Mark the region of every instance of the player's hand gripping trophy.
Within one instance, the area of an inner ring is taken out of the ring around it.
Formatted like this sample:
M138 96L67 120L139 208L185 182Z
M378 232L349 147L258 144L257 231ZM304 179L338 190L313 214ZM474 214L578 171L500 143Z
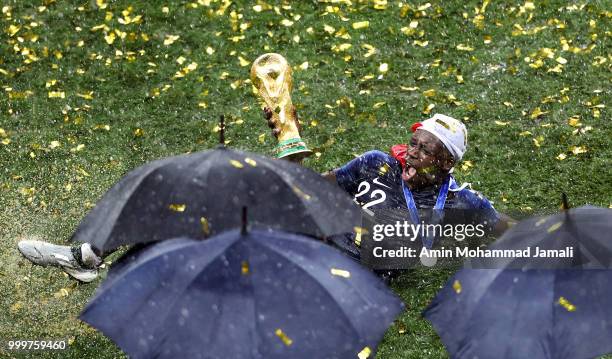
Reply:
M278 54L272 53L268 53L261 56L255 60L251 68L251 80L259 95L263 100L267 108L271 110L272 114L270 121L278 134L277 138L279 143L276 148L276 154L278 158L290 157L293 160L299 160L312 154L300 136L298 120L295 113L295 109L292 103L290 95L292 88L291 68L285 58Z

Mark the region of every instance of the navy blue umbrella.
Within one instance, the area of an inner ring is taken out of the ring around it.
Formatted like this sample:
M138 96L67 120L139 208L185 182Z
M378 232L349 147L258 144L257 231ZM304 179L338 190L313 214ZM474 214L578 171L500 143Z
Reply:
M161 159L146 164L129 172L106 193L82 221L73 235L72 240L89 243L100 251L106 253L124 245L147 243L185 236L195 239L203 239L241 226L240 209L245 206L250 209L250 224L254 227L299 233L316 237L324 237L352 231L360 222L361 211L347 193L312 170L288 161L273 159L251 153L220 147L214 150L204 151Z
M612 352L612 270L594 269L521 270L517 269L463 269L457 273L439 293L423 314L431 322L443 341L452 358L590 358Z
M461 269L439 293L423 314L434 326L452 357L457 358L588 358L612 352L612 270L608 268L610 263L612 210L586 206L547 217L528 218L510 229L488 249L549 250L573 247L573 256L561 258L523 258L504 260L476 260L469 263L483 269Z
M107 278L81 315L81 319L101 331L132 358L341 358L372 357L376 347L388 327L403 308L401 301L372 273L338 251L321 242L293 234L255 230L245 234L235 231L226 232L205 241L183 238L167 240L127 254L114 265Z

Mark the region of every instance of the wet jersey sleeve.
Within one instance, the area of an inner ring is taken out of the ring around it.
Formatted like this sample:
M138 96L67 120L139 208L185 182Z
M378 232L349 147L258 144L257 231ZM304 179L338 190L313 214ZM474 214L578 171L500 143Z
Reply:
M476 191L466 189L463 191L463 200L467 202L467 207L471 209L468 213L471 213L471 222L485 224L488 230L492 230L500 219L500 216L488 199L480 193Z
M369 151L347 163L335 171L337 181L338 185L351 195L355 195L357 191L358 185L361 181L373 179L380 176L381 172L389 171L393 168L399 165L396 159L381 151Z

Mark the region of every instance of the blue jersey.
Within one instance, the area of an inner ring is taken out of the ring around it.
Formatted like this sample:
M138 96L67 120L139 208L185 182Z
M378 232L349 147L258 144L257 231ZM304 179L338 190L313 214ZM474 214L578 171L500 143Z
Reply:
M338 184L353 197L356 202L361 205L363 209L374 213L378 210L396 210L400 213L406 213L405 219L409 219L407 203L402 188L402 166L396 159L389 155L380 151L370 151L344 165L335 172ZM500 217L487 198L465 186L459 186L451 175L450 175L448 195L444 204L444 210L452 209L462 213L462 217L458 222L478 224L482 223L491 229L498 221ZM438 188L432 186L428 188L416 189L411 191L417 208L421 214L428 212L434 207L438 194ZM427 216L422 214L423 221L427 222Z

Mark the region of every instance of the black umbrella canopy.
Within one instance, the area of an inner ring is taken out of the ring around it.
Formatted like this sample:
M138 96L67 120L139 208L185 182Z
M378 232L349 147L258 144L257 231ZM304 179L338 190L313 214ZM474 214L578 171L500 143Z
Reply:
M609 305L612 299L612 271L610 267L612 253L612 209L584 206L552 215L527 218L511 228L487 250L530 250L531 257L481 258L466 262L467 267L484 269L463 269L456 273L423 313L435 327L451 356L458 358L490 357L511 358L586 358L612 352L612 309ZM562 251L571 247L572 251L564 252L565 256L535 257L535 251Z
M432 323L452 358L528 358L557 359L590 358L612 352L612 283L612 270L598 269L463 269L453 276L424 312L424 316Z
M72 237L74 241L87 242L105 253L125 244L146 243L182 236L201 239L241 225L241 208L248 207L250 226L276 229L319 237L325 237L340 233L351 232L360 220L360 209L343 190L311 170L291 162L273 159L250 153L227 149L222 146L213 150L166 158L146 164L130 172L108 191L81 223Z
M530 248L531 257L510 257L499 259L480 258L471 261L468 265L474 268L542 269L572 268L611 269L612 261L612 209L592 206L581 206L583 207L569 209L559 213L548 216L540 216L528 218L511 227L501 238L487 248L493 250L523 250ZM535 251L561 251L571 247L571 256L547 257L535 257Z
M340 252L320 242L298 235L278 232L254 230L244 234L235 229L204 241L182 238L168 240L125 255L112 267L106 280L81 315L81 319L95 327L111 339L132 358L373 358L376 346L403 306L400 300L372 273Z

